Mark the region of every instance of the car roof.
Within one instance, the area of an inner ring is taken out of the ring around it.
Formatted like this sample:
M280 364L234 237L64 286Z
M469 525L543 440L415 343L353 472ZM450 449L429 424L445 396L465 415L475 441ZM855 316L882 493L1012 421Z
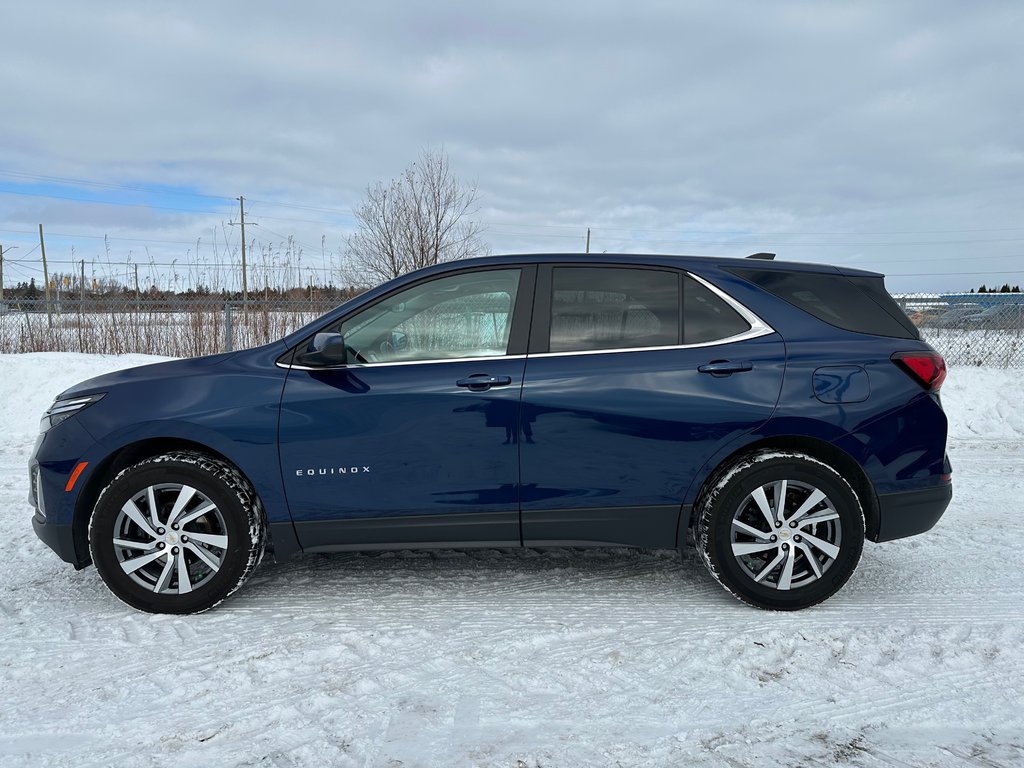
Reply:
M736 257L720 257L664 254L602 253L528 253L524 254L504 254L464 259L457 262L460 266L520 264L525 263L569 263L659 265L698 270L703 267L732 268L743 268L769 271L808 272L832 274L838 273L851 276L882 277L880 273L843 266L809 262L782 261Z

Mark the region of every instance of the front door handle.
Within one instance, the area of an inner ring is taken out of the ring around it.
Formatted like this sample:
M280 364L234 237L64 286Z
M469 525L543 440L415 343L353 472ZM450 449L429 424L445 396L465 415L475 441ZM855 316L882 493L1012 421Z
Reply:
M478 392L486 391L493 387L510 385L512 382L511 376L492 376L488 374L476 374L456 381L457 386L466 388L471 391Z
M709 363L699 366L697 370L702 373L707 373L719 377L728 376L734 373L749 371L753 368L752 363L747 361L738 361L716 360Z

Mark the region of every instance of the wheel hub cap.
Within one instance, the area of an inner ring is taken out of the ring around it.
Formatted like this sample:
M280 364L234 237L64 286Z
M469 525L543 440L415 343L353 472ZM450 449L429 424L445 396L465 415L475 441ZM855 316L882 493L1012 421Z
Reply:
M180 484L159 484L142 489L126 501L115 521L113 541L115 555L122 569L136 584L156 593L183 594L203 586L215 577L227 552L228 542L227 528L222 514L211 500L195 488Z
M839 556L842 539L842 528L838 512L824 492L807 483L793 480L782 480L763 485L751 492L738 507L733 515L731 536L732 553L743 572L757 584L783 591L805 586L819 580Z

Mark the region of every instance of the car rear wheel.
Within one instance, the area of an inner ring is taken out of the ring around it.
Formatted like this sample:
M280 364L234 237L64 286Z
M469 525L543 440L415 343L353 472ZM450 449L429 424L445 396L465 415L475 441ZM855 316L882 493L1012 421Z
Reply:
M696 513L698 551L711 574L735 597L756 607L778 610L793 610L812 606L830 597L850 579L858 563L863 549L865 530L863 512L856 494L844 478L831 467L803 453L764 450L746 456L714 477L698 501Z
M232 465L201 453L181 451L149 458L119 473L98 498L89 526L89 543L93 562L108 588L125 603L140 610L157 613L197 613L212 608L237 589L260 562L266 541L261 504L249 481Z

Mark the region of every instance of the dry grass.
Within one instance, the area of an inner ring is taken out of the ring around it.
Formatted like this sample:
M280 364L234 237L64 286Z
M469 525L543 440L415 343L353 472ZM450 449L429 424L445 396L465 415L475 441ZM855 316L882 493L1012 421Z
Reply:
M83 308L76 306L72 312L54 313L49 320L45 312L8 312L0 316L0 353L63 351L105 354L153 354L177 357L192 357L257 346L277 340L331 309L333 305L302 302L282 303L275 306L258 304L249 306L231 305L229 312L223 303L193 303L174 307L165 302L151 303L130 301Z

